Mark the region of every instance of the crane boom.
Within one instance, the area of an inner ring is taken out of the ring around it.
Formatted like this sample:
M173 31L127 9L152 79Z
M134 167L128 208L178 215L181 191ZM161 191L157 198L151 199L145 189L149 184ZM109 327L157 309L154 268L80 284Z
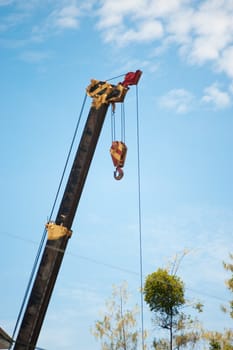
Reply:
M128 85L134 85L136 80L130 82L126 81L117 85L111 85L105 82L93 80L87 89L87 94L93 98L93 102L88 115L81 138L73 163L67 183L56 218L55 222L51 222L46 225L48 233L48 237L35 278L24 314L13 349L16 350L30 350L35 349L36 345L49 303L64 255L67 244L72 232L71 228L88 172L102 128L108 108L110 103L123 102L125 96L128 90ZM140 79L141 71L136 71L137 75Z

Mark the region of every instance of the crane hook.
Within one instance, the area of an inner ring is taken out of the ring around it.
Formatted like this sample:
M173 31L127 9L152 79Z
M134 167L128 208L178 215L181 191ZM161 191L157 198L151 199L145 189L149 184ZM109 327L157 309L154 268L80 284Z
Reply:
M114 178L117 180L123 179L122 178L124 174L123 173L122 167L123 168L126 156L127 151L127 147L124 142L120 141L113 141L110 149L110 153L113 161L113 163L116 168L116 169L114 172Z
M123 171L121 167L117 167L115 171L114 172L114 178L117 180L121 180L124 175Z

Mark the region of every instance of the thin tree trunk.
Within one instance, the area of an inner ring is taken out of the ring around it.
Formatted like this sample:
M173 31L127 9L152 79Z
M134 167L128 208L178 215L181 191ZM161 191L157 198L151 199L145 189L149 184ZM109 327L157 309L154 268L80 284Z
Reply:
M173 348L173 315L171 311L170 322L170 350L174 349Z
M122 326L123 338L123 346L124 350L126 350L126 342L125 327L123 313L123 307L122 294L120 297L120 306L121 318L123 322Z

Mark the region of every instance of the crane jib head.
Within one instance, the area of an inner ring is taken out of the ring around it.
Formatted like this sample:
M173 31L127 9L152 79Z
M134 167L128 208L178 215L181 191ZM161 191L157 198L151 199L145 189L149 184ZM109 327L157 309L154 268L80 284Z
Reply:
M137 85L138 82L142 73L139 69L135 73L131 72L127 73L123 82L119 83L116 85L112 85L105 81L101 81L93 79L91 80L91 84L87 87L86 91L89 96L93 98L93 106L97 109L103 104L107 104L119 102L123 102L126 94L129 89L128 85Z

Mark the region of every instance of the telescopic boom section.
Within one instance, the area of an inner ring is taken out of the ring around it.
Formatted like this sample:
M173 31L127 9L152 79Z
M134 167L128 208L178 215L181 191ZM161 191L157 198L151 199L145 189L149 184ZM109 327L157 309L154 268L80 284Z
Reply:
M87 88L87 93L93 100L81 138L62 199L55 222L50 222L46 225L48 233L48 237L31 292L13 350L30 350L35 349L42 325L59 271L67 244L72 232L71 229L74 218L88 172L102 128L109 105L116 102L123 102L128 89L128 85L136 85L141 75L141 70L134 73L128 73L125 77L125 81L116 85L111 85L106 82L92 80L90 85Z

